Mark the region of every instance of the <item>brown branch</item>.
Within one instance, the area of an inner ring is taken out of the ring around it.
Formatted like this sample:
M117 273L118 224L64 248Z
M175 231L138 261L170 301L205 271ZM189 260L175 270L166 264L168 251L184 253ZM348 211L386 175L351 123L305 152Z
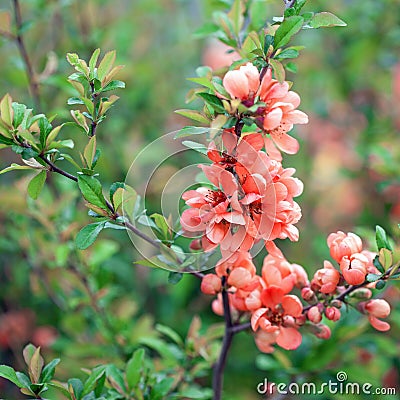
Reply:
M233 337L235 333L232 329L233 326L229 300L229 295L225 287L222 290L222 295L223 307L225 323L225 331L220 354L218 360L214 366L213 375L213 400L221 400L222 396L223 380L224 371L226 363L228 353L232 343ZM225 286L226 281L226 277L222 277L222 285Z
M16 28L16 34L15 39L19 51L24 63L28 79L30 90L35 106L37 112L40 112L40 105L39 84L26 48L23 37L21 33L22 25L22 18L20 5L18 0L13 0L14 9L14 13Z

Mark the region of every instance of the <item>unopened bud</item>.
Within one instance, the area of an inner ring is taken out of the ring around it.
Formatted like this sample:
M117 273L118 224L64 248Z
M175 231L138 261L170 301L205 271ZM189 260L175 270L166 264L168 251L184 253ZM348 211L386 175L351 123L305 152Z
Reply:
M307 312L307 317L312 323L317 324L322 320L322 314L318 306L312 306Z
M321 339L325 339L325 340L329 339L331 335L331 331L329 327L325 325L321 324L320 324L316 326L318 328L316 332L315 331L315 336Z
M341 302L343 301L337 300L336 299L332 301L331 304L332 307L335 307L339 309L341 308L343 303Z
M310 288L308 287L304 287L301 291L301 295L304 300L310 304L314 304L317 302L317 298L314 291Z
M325 315L328 319L333 321L335 322L339 320L341 315L340 310L334 307L327 307L325 310Z

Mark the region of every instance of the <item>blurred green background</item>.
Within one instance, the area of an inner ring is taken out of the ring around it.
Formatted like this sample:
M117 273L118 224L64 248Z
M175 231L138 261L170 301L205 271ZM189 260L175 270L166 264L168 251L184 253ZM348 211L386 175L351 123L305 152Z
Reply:
M73 239L77 231L90 220L73 184L56 175L36 202L27 197L26 188L29 176L17 170L0 177L0 362L22 368L21 349L30 341L42 346L46 357L61 356L62 362L58 370L59 379L80 374L79 368L119 359L130 354L145 337L155 336L154 323L166 324L185 337L193 316L200 315L204 328L221 320L210 312L210 299L200 293L197 279L187 275L176 287L167 283L167 273L134 265L138 257L127 235L121 231L104 232L94 246L83 252L74 249ZM400 0L340 0L330 2L308 1L304 11L331 11L349 24L346 28L302 31L294 41L306 46L298 62L298 73L287 75L302 98L301 109L310 115L310 124L294 132L302 144L298 155L285 157L284 166L294 166L300 179L305 183L305 190L299 201L304 214L299 226L301 234L299 243L279 243L289 261L299 263L312 273L329 255L325 242L328 233L337 230L354 230L373 246L374 225L381 224L398 242L400 210ZM213 40L197 40L193 34L218 9L224 10L231 1L203 0L143 0L125 1L21 0L25 41L34 68L40 79L40 110L62 122L70 118L66 100L75 93L65 78L72 72L64 57L67 52L76 52L86 60L97 46L104 51L117 49L117 63L126 65L118 77L126 82L126 89L118 94L121 98L99 130L99 147L103 150L98 169L103 182L123 181L132 161L141 148L164 133L176 130L191 123L172 111L185 107L185 94L194 86L184 78L195 76L196 67L205 63L219 67L227 57ZM288 382L294 379L317 382L333 379L340 370L347 372L349 381L399 387L399 340L400 328L399 287L390 287L385 296L392 305L391 330L386 334L376 332L353 311L333 327L332 340L322 342L309 335L296 352L277 351L273 356L260 355L250 335L242 333L236 337L229 359L225 382L227 399L259 399L255 386L266 377L269 381ZM14 42L0 36L0 79L1 95L9 91L14 100L33 107L23 63ZM264 4L265 19L282 14L281 1L253 1ZM87 140L80 132L65 127L60 136L73 139L81 152ZM0 168L19 161L14 153L1 150ZM20 397L0 380L0 394L7 399ZM185 159L165 167L167 175L194 160ZM151 195L149 208L158 212L158 192ZM12 12L12 2L2 0L0 10ZM5 29L8 19L2 14L0 31ZM211 382L205 376L198 381L206 387Z

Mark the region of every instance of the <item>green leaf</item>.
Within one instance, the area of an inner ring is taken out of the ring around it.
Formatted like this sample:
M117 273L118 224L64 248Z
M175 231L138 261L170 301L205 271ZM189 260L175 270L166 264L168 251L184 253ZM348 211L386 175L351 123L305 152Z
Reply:
M54 376L56 366L59 364L60 360L59 358L56 358L46 365L44 367L41 374L39 382L44 383L46 383L50 381Z
M201 92L196 94L198 95L196 96L200 97L205 100L205 102L212 106L215 111L224 113L225 109L222 102L220 98L219 98L215 95L208 93Z
M383 248L385 248L391 250L392 250L391 245L390 247L389 241L387 237L387 235L384 229L378 225L376 227L376 241L378 249L379 250Z
M32 168L26 165L21 165L14 163L0 171L0 174L3 174L10 171L15 170L21 170L32 169Z
M195 135L205 134L209 132L209 128L207 127L202 127L189 126L185 127L179 131L177 133L174 138L176 139L179 138L188 136Z
M164 325L158 324L156 324L155 329L161 333L168 337L172 340L177 344L181 346L183 345L183 341L179 334L169 327Z
M89 67L91 72L93 72L96 66L98 58L100 54L100 50L98 47L93 53L89 61Z
M97 76L100 81L102 81L111 70L115 61L116 57L116 51L114 50L106 53L104 57L100 63L97 69Z
M275 75L275 78L281 83L285 81L285 71L283 66L281 62L277 60L273 59L270 59L269 62L272 67L273 70Z
M379 280L382 276L381 274L377 274L369 273L368 275L367 273L366 280L369 282L375 282Z
M209 124L209 122L208 118L198 111L194 110L186 109L178 109L180 110L176 110L175 113L204 124Z
M111 384L112 387L116 389L119 393L124 393L126 392L126 388L123 375L121 371L114 365L112 364L108 364L106 370L106 375Z
M89 141L84 150L84 158L87 165L89 169L92 169L92 167L94 159L96 152L96 136L92 136Z
M40 354L40 347L37 347L30 360L30 361L28 370L31 381L31 382L35 384L40 382L39 381L44 364L44 360Z
M77 97L72 97L68 99L67 102L68 105L74 105L78 104L79 105L83 105L84 103L82 99Z
M0 365L0 377L4 378L10 381L20 388L23 388L24 386L19 380L14 369L8 366L4 365Z
M180 282L183 277L183 273L175 272L170 272L168 276L168 283L175 285L176 284Z
M83 384L81 380L76 378L72 378L68 380L68 385L71 391L72 388L72 391L76 399L77 400L81 400L83 392L83 388L84 388Z
M81 192L86 201L105 210L108 210L104 196L103 196L101 183L94 177L92 177L85 175L78 175L78 185Z
M235 0L233 4L232 8L228 14L232 21L233 30L236 36L238 36L240 32L244 20L243 15L243 11L244 11L241 0Z
M82 395L84 396L94 390L98 383L106 372L106 366L99 366L95 368L94 368L91 373L87 380L85 381Z
M384 267L382 265L379 261L379 255L378 255L374 258L373 263L373 265L377 268L379 272L384 273L385 271Z
M145 354L145 349L137 349L133 354L131 358L128 362L126 368L126 379L128 386L130 390L136 387L140 381L141 376L144 364Z
M46 171L43 170L38 174L29 182L28 187L28 193L31 198L35 200L37 199L39 195L43 188L44 184L46 180L46 175L47 177Z
M386 270L390 268L392 266L393 262L393 256L392 252L389 249L385 248L381 248L379 252L379 261L382 266L383 266L384 270Z
M75 243L78 249L83 250L87 249L87 248L94 243L99 234L105 227L106 221L99 222L93 223L86 226L79 231L75 239Z
M386 286L386 282L381 280L377 281L379 282L376 282L375 289L380 290L381 290Z
M155 384L151 389L151 394L150 399L153 400L162 400L166 398L166 396L171 389L174 382L174 378L164 378Z
M123 89L125 88L125 84L123 81L117 80L113 80L104 87L101 91L104 92L113 90L118 89Z
M321 28L339 26L347 26L347 24L342 20L335 15L329 12L322 12L314 15L308 24L310 27L315 29L317 28Z
M200 38L207 37L218 31L219 31L220 28L216 24L209 22L207 23L206 23L199 28L194 31L193 36L196 38Z
M292 62L288 62L285 66L286 70L292 73L297 73L298 69L297 65L296 64Z
M18 379L25 388L30 388L32 383L28 376L23 373L17 371L16 374L18 378Z
M302 28L304 20L301 16L291 16L293 17L286 18L281 24L275 33L274 46L276 49L284 46L289 43L290 39L294 35Z
M297 58L299 55L299 51L295 49L285 49L274 58L279 59L284 59Z
M207 155L207 152L208 150L206 146L202 144L196 142L190 141L187 140L182 142L183 145L202 154Z
M13 101L12 106L14 113L13 122L13 126L16 128L20 126L23 121L25 117L25 114L27 110L27 107L23 104L21 104L14 102Z
M150 216L153 219L158 230L162 235L162 239L168 239L170 235L170 229L165 217L162 215L155 213Z
M4 122L7 126L12 127L13 123L13 113L14 113L12 105L12 100L11 96L7 93L0 101L0 111L1 117Z

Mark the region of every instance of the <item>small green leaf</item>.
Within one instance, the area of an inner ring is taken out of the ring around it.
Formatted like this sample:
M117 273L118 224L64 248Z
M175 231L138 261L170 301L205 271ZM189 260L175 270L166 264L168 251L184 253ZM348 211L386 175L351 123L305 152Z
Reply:
M115 365L111 364L108 364L106 370L106 374L107 378L110 382L112 387L116 389L119 393L126 393L126 388L124 378L122 373Z
M102 192L102 188L101 184L95 177L91 177L86 175L78 175L78 185L81 192L86 201L105 210L108 210L104 196Z
M3 174L10 171L15 170L21 170L32 169L32 168L26 165L21 165L14 163L0 171L0 174Z
M382 248L379 252L379 261L382 266L383 266L384 270L386 270L390 268L392 266L393 262L393 255L391 251L386 248Z
M371 274L367 274L366 279L369 282L375 282L381 278L383 276L380 274L375 274L369 273Z
M89 141L84 150L84 158L87 165L89 169L92 169L92 167L94 159L96 152L96 136L92 136Z
M89 61L89 67L91 72L93 72L96 66L98 58L100 54L100 50L98 47L93 53Z
M194 110L186 109L178 109L180 110L176 110L175 113L204 124L209 124L209 122L208 118L198 111Z
M379 250L383 248L385 248L391 250L392 250L391 245L390 247L389 241L387 237L387 235L384 229L378 225L376 227L376 241L378 249Z
M83 396L90 393L90 392L94 390L98 383L106 372L106 366L100 366L95 368L94 368L91 373L87 380L85 381L83 391Z
M283 66L281 62L277 60L273 59L270 59L269 62L272 67L273 70L275 75L275 78L281 83L285 81L285 71Z
M183 341L179 334L169 327L164 325L158 324L156 324L155 329L171 339L172 340L177 344L181 346L182 344L183 346Z
M25 388L30 388L30 387L32 383L28 376L23 373L17 371L16 374L18 378L18 379Z
M297 58L299 55L299 51L295 49L285 49L274 58L279 59L284 59Z
M44 366L40 378L40 383L45 383L49 382L53 378L55 371L56 366L59 364L60 360L59 358L55 358L57 359L53 359L51 362Z
M37 347L30 361L28 370L31 381L33 384L39 383L39 379L44 365L44 361L41 355L40 354L40 347Z
M118 89L123 89L125 88L125 84L123 81L117 80L113 80L104 87L101 91L104 92L113 90Z
M0 365L0 377L4 378L10 381L20 388L23 388L24 386L19 380L14 369L8 366L4 365Z
M101 231L105 228L106 221L102 221L100 222L93 223L86 226L79 231L75 239L75 243L78 249L83 250L87 249L91 245L92 245L98 236Z
M100 81L102 81L111 70L115 61L116 57L116 51L114 50L106 53L104 57L100 63L97 69L97 76Z
M185 127L176 133L175 138L174 136L175 139L188 136L195 135L205 134L208 133L210 128L206 127L186 126L188 127Z
M83 105L84 103L82 99L77 97L72 97L68 99L67 102L68 105L74 105L78 104L79 105Z
M126 379L128 386L130 390L136 387L140 381L140 379L144 365L145 351L144 349L137 349L133 354L131 358L128 362L126 368Z
M82 400L83 388L84 387L82 381L76 378L72 378L68 380L68 385L70 392L72 392L74 395L76 400Z
M292 36L296 34L302 28L304 20L301 16L292 16L285 19L281 24L275 33L274 43L274 47L277 49L284 46L288 44Z
M43 170L38 174L29 182L28 187L28 193L31 198L35 200L37 199L39 195L43 188L44 184L46 180L46 175L47 177L46 171Z
M379 255L378 255L374 258L373 263L373 265L377 268L379 272L384 273L385 271L384 267L382 265L379 261Z
M165 217L162 215L155 213L150 216L154 221L156 226L161 234L163 239L168 239L170 235L170 229Z
M225 109L222 102L220 98L219 98L215 95L209 93L199 92L201 93L197 93L197 96L202 98L207 103L212 106L215 111L224 113Z
M196 142L190 141L187 140L182 142L183 145L202 154L207 155L208 150L206 146L202 144Z
M151 400L162 400L166 398L166 396L171 389L173 384L174 380L173 378L164 378L155 384L151 389Z
M12 100L11 96L7 93L0 101L0 114L2 119L7 126L12 127L13 123L13 117L14 111L12 105Z
M380 290L381 290L386 286L386 282L381 280L377 281L379 282L376 282L375 289Z
M183 277L183 273L175 272L170 272L168 276L168 283L175 285L176 284L180 282Z
M342 20L335 15L329 12L322 12L314 15L308 24L310 27L315 29L317 28L321 28L339 26L347 26L347 24Z

